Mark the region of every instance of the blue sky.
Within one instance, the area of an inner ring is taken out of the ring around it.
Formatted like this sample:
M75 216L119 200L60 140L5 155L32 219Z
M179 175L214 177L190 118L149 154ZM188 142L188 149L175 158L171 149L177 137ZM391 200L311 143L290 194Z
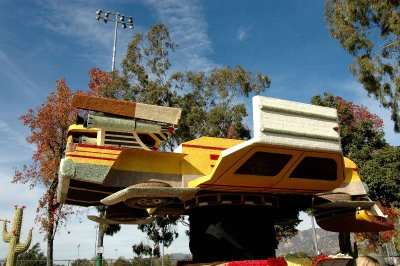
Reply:
M214 67L242 65L247 71L265 73L272 79L272 85L264 95L283 99L309 102L312 96L319 93L329 92L368 107L370 111L379 115L385 120L386 139L393 145L400 145L400 137L393 132L389 113L378 105L376 101L370 99L347 69L352 60L341 48L338 42L330 37L323 18L324 1L305 0L301 1L247 1L229 0L211 1L147 0L127 1L66 1L0 0L0 15L2 19L0 29L0 219L11 218L14 204L28 205L23 228L25 235L28 227L34 226L33 217L41 191L37 188L32 190L25 185L10 185L13 169L29 163L34 148L26 143L25 139L29 132L18 119L21 114L45 102L47 95L54 90L56 80L64 76L71 89L86 89L89 81L87 71L94 66L107 71L111 69L114 24L95 21L95 12L99 9L115 11L134 17L135 29L118 30L117 69L126 51L126 47L135 32L146 32L153 23L163 22L170 28L172 38L179 46L172 58L173 70L207 70ZM91 257L94 252L95 233L94 224L83 217L73 219L56 237L54 254L56 259L76 258L80 243L80 257ZM105 240L105 257L132 256L131 245L145 239L143 234L137 232L133 226L124 226L122 232ZM187 239L183 237L165 252L189 252ZM35 229L33 242L41 242L44 250L43 236ZM7 247L4 243L0 243L0 259L5 258Z

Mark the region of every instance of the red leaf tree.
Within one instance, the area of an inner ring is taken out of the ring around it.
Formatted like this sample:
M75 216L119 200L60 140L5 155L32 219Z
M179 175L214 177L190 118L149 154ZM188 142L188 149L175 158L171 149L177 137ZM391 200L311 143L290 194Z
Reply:
M28 142L36 146L32 159L33 163L29 166L24 165L21 170L15 169L15 174L13 178L13 183L28 183L32 187L39 184L45 187L45 191L43 195L40 199L35 220L40 226L40 230L45 233L45 238L47 241L47 266L52 265L53 255L53 242L57 229L66 222L67 216L73 213L71 207L65 206L58 203L56 198L58 182L58 172L60 163L66 144L68 127L76 118L76 111L71 105L71 100L74 93L69 88L64 79L61 79L56 82L56 91L51 93L48 97L46 102L34 110L31 109L25 114L20 117L24 124L30 128L31 133L27 138Z
M91 68L88 73L90 77L90 81L88 85L89 89L89 94L95 96L99 96L103 95L106 89L109 88L112 84L112 80L109 74L109 73L103 71L98 68Z
M388 146L384 137L383 126L383 122L380 117L372 113L364 106L355 104L340 97L329 94L323 94L325 96L317 95L312 98L312 103L317 105L336 108L338 113L342 149L345 156L356 162L357 166L361 169L381 150ZM341 252L351 254L352 251L349 233L340 232L339 235L339 243ZM368 240L371 246L375 246L379 244L380 234L376 233L360 233L356 236L358 241L364 240ZM361 178L370 186L370 177L361 174ZM384 211L389 211L390 206L385 206ZM373 198L377 201L383 205L379 198Z

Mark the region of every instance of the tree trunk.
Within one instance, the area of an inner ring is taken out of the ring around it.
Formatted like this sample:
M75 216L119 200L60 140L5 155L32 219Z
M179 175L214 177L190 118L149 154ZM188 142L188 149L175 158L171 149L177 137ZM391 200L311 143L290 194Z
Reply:
M50 230L49 228L49 230L47 240L47 266L53 266L53 238L51 233L51 235L49 234Z
M47 192L49 195L47 204L48 220L48 227L46 228L47 232L47 266L52 266L53 264L53 243L56 229L54 221L55 221L54 217L55 209L58 208L54 205L55 187L56 182L53 181Z
M352 256L355 260L358 256L358 248L356 240L353 244L353 254Z
M339 242L340 252L343 254L348 254L351 256L353 255L351 242L350 237L350 232L339 232L338 239L339 237Z

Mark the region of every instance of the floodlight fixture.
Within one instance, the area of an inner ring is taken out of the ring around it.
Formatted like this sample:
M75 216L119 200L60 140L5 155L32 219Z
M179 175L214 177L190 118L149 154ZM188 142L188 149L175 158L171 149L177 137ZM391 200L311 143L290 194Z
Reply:
M133 18L132 16L126 17L128 18L128 22L126 22L125 18L126 16L117 12L118 13L116 13L109 11L104 11L100 9L96 11L96 19L98 22L101 18L106 24L109 20L110 21L115 23L114 38L113 52L112 65L112 71L114 71L115 65L116 46L117 38L117 32L118 24L121 24L121 29L126 29L129 25L129 29L133 29Z

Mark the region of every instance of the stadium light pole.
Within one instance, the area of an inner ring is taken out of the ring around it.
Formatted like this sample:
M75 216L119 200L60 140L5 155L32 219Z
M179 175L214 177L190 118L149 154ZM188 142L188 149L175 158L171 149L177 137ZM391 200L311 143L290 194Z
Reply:
M114 13L110 11L104 11L100 8L96 13L96 18L99 22L101 18L106 24L109 20L110 21L115 23L114 36L113 48L112 65L112 71L114 71L115 67L116 48L117 40L118 25L120 24L123 30L129 27L129 29L133 29L133 18L132 16L126 17L125 15L118 13L119 12ZM128 21L125 21L127 17Z
M316 256L321 254L321 253L318 247L316 232L315 224L314 220L314 216L312 215L310 215L312 228L313 236L314 246L316 254Z
M95 258L97 253L97 249L98 229L99 225L97 223L94 227L95 231L95 239L94 254L94 258Z

